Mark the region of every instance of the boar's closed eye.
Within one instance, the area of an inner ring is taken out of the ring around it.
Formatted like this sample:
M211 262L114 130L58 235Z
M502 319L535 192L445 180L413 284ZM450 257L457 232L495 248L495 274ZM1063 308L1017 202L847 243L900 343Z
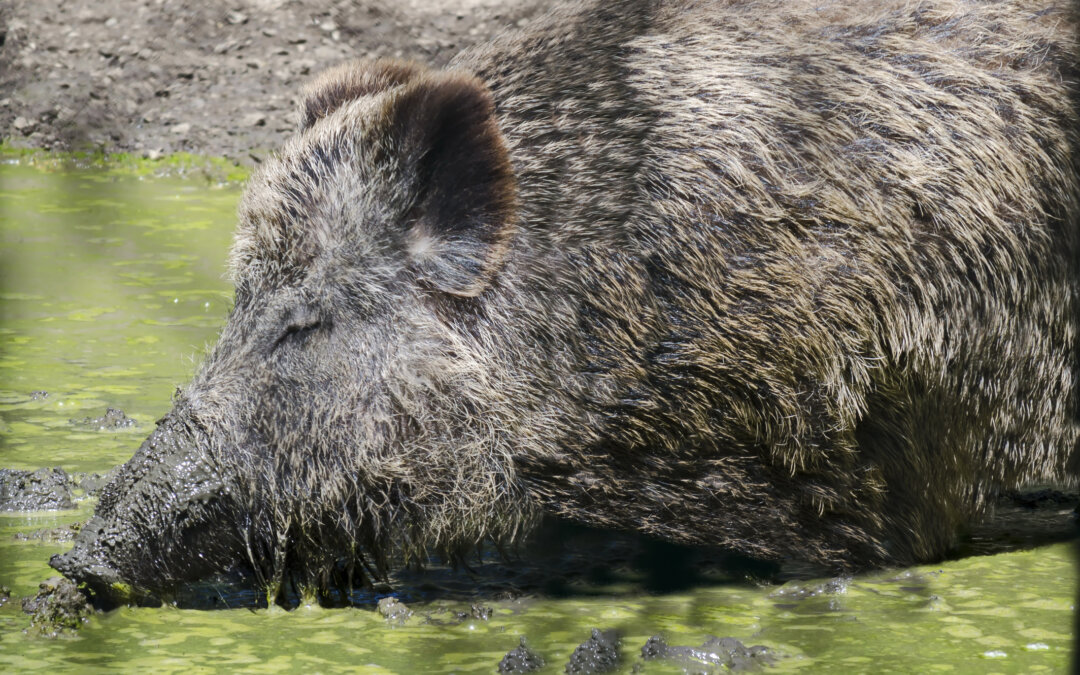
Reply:
M306 321L289 324L274 345L274 351L289 341L300 345L313 333L323 327L323 323L319 318Z

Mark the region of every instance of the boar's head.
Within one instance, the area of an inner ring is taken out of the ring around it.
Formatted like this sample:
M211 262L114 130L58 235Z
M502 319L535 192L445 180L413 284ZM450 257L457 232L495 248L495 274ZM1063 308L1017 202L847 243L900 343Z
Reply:
M298 133L251 179L240 209L240 221L231 256L236 301L221 335L192 382L177 395L174 408L103 492L95 514L70 551L50 562L59 571L100 591L125 586L140 594L167 594L175 585L239 566L249 568L275 598L287 578L320 589L383 569L389 556L458 551L483 540L510 537L530 519L530 507L513 474L505 432L512 424L497 399L512 395L475 330L476 314L466 311L496 281L515 231L515 182L487 89L474 78L393 61L346 65L323 75L305 91Z

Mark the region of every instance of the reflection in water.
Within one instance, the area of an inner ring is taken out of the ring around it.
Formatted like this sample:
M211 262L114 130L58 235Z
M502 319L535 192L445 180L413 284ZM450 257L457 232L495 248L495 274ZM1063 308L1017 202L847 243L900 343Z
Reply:
M649 636L662 632L670 645L701 645L708 635L732 636L748 644L765 644L783 656L775 670L807 669L812 672L928 671L1062 672L1068 668L1076 581L1072 544L1061 543L837 580L787 581L788 569L571 527L548 527L510 559L487 553L466 570L434 565L423 571L400 571L387 586L356 593L357 609L242 609L260 605L258 596L224 580L187 590L177 603L221 610L125 609L94 618L76 639L48 641L21 634L27 623L17 604L51 573L46 560L71 544L51 534L88 517L93 503L82 500L75 511L0 515L0 584L12 588L12 600L0 607L0 669L6 671L114 669L188 673L243 669L247 672L337 671L347 667L367 672L491 672L522 634L556 673L594 627L618 631L627 672ZM239 190L196 181L74 171L51 172L0 164L0 467L29 469L58 465L69 471L103 472L128 458L170 404L171 393L193 372L193 360L214 337L231 302L223 271ZM372 609L378 599L393 591L415 611L408 623L392 627ZM978 532L967 552L1000 551ZM641 672L682 672L681 667L649 661ZM1014 524L1020 545L1034 544L1021 536L1033 521L1023 517ZM133 425L99 422L131 418Z

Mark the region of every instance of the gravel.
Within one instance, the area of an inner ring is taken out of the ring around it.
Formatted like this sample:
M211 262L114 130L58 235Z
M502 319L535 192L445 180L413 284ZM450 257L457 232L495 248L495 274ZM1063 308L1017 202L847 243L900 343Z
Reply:
M398 57L441 66L460 50L512 26L522 26L546 4L535 0L417 0L360 2L355 0L236 0L219 4L198 0L10 0L0 3L0 138L13 147L132 153L145 158L180 152L223 157L248 166L282 143L295 126L296 95L303 82L323 68L354 58Z

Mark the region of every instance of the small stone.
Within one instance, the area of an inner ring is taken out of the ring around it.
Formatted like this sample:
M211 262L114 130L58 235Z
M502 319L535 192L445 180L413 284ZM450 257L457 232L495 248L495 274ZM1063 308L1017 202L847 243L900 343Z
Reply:
M111 17L105 21L104 24L106 27L110 27L110 28L116 25L117 25L118 21L115 17Z
M277 30L271 28L267 28L262 30L262 34L267 37L276 37L278 33L277 34Z
M241 126L250 127L261 127L266 125L266 116L261 113L252 113L244 116L241 121Z
M337 29L336 23L332 21L325 21L319 25L320 30L324 32L329 33Z
M248 16L240 11L235 11L227 13L226 20L229 24L236 25L240 25L245 24L248 20Z
M179 135L184 135L189 133L191 129L191 123L181 123L175 125L171 127L170 131L174 134Z
M35 125L33 121L21 116L19 116L14 120L13 125L14 128L25 135L28 135L32 133Z

